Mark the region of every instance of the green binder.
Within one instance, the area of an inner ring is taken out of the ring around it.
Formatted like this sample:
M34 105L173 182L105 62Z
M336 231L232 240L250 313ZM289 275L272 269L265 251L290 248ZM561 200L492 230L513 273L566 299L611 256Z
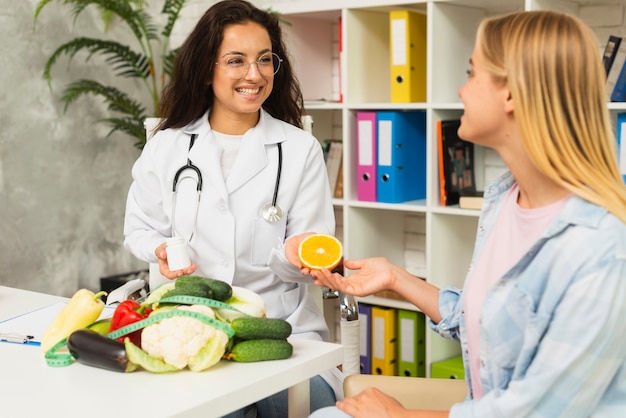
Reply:
M419 377L425 377L426 373L425 360L425 328L426 326L424 314L420 312L410 310L398 309L398 318L397 322L399 339L398 344L398 375L402 376Z
M431 368L431 378L457 379L464 379L465 375L463 361L462 356L456 357L441 361L432 363Z

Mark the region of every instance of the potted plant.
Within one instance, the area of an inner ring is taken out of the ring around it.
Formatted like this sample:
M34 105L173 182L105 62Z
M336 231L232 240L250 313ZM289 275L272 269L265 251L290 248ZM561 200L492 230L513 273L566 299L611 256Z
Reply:
M148 117L156 115L162 88L172 70L176 49L170 48L170 34L187 0L165 0L160 12L165 23L160 28L155 18L149 14L148 6L145 0L56 0L60 3L73 5L72 13L75 20L89 5L99 8L106 30L113 21L120 21L127 26L137 42L138 50L134 49L124 43L113 40L85 37L77 37L59 46L51 55L45 64L43 76L51 85L51 70L59 58L65 55L71 60L80 52L87 52L86 63L95 55L102 56L115 76L137 79L147 91L152 102L152 108L147 112L144 105L117 87L105 85L94 79L82 79L72 82L65 87L60 100L65 104L65 110L82 95L93 95L103 98L107 106L109 116L100 120L111 128L107 136L117 131L124 132L136 140L135 146L142 149L146 141L146 130L143 123ZM37 5L34 16L35 25L44 7L55 0L41 0Z

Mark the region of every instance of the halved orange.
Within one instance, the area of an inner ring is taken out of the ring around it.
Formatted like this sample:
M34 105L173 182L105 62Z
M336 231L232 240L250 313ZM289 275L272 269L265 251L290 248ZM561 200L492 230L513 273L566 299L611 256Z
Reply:
M340 241L333 236L324 234L314 234L304 239L300 244L298 251L299 258L304 267L311 269L318 270L325 268L331 270L335 268L340 262L342 258L342 245Z

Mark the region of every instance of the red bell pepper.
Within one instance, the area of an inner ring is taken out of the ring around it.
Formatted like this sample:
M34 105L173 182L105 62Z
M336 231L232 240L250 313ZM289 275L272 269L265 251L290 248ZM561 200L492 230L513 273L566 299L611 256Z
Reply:
M112 332L123 327L139 321L147 317L150 313L151 309L147 308L147 305L141 305L137 302L133 300L125 300L117 306L113 314L109 332ZM126 337L129 337L132 342L139 347L141 347L141 329L117 338L117 340L123 342Z

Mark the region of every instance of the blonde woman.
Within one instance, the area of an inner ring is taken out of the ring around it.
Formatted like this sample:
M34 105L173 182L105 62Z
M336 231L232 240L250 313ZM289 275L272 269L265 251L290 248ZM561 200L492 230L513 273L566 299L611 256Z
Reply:
M317 284L357 295L366 295L389 288L407 298L429 316L431 328L446 338L457 339L461 343L469 391L468 399L445 412L405 410L398 402L374 388L337 403L338 408L353 417L438 416L463 417L626 417L626 189L618 170L615 140L604 94L604 72L594 34L576 17L549 11L515 13L486 20L479 26L476 45L470 60L469 79L458 93L465 107L458 135L469 141L496 150L511 171L487 187L471 266L463 289L438 289L381 258L345 261L345 267L357 271L345 278L327 271L312 272ZM331 416L329 410L318 416Z

